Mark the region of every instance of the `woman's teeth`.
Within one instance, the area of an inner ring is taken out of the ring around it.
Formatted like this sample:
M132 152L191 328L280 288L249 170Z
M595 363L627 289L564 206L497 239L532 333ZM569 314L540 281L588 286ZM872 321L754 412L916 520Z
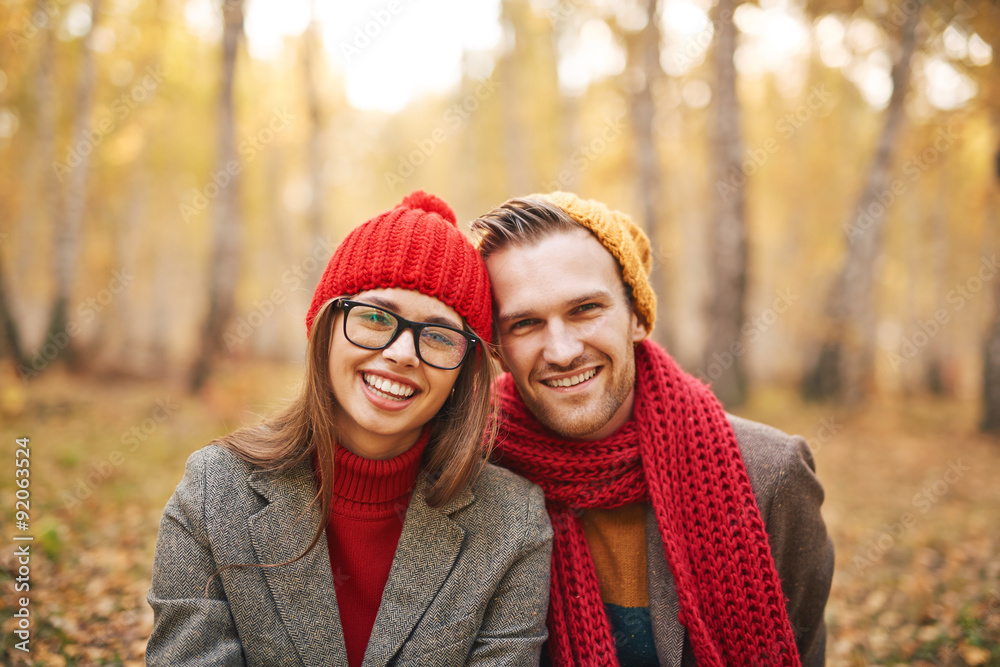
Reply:
M553 380L546 380L545 383L550 386L555 387L567 387L574 386L595 376L597 372L598 368L592 368L582 373L568 378L564 378Z
M363 377L366 384L379 395L386 398L398 400L405 400L414 394L414 388L407 385L394 382L376 375L366 374Z

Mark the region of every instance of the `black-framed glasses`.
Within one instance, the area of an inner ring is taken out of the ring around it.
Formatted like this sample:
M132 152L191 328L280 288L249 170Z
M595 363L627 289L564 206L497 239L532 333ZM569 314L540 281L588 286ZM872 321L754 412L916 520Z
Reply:
M393 312L377 306L344 298L334 299L331 307L343 309L344 313L344 335L350 343L365 349L378 350L390 347L405 330L412 330L417 356L423 362L438 369L451 370L460 367L470 350L481 342L476 335L449 326L433 323L411 321Z

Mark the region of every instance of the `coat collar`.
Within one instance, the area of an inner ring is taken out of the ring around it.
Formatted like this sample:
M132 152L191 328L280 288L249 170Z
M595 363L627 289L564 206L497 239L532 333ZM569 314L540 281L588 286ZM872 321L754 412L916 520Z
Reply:
M442 508L432 508L425 502L423 493L428 485L427 475L422 471L407 511L401 535L365 656L364 665L386 665L399 650L441 589L461 550L466 531L449 517L476 500L468 487ZM315 546L306 556L292 564L262 569L279 614L305 666L348 667L325 531ZM247 483L269 502L263 509L249 517L247 525L259 564L283 563L298 556L308 547L320 519L318 505L310 505L316 493L315 479L310 464L304 463L284 472L254 472ZM436 555L431 561L415 555L428 553Z
M328 666L347 667L346 653L337 605L325 531L313 549L301 559L291 564L263 568L265 579L282 621L295 646L303 665L310 667ZM259 564L283 563L303 553L310 543L320 519L318 505L310 505L317 490L310 464L305 463L283 472L254 472L247 483L269 502L265 507L248 518L247 525Z

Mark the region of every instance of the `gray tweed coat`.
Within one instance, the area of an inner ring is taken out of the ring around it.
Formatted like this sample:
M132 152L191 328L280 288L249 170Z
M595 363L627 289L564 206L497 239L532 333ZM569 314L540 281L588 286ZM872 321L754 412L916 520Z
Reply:
M305 550L319 521L319 510L309 506L316 489L311 467L306 464L280 474L256 471L226 449L211 445L190 455L184 476L163 512L148 600L155 612L154 628L146 652L147 665L264 665L347 666L342 631L325 533L309 555L292 564L272 568L248 567L227 569L205 586L216 569L233 564L274 564L294 558ZM552 532L540 489L508 471L488 465L472 487L441 509L429 508L420 492L427 483L422 476L406 513L402 533L365 657L364 665L535 665L545 637Z

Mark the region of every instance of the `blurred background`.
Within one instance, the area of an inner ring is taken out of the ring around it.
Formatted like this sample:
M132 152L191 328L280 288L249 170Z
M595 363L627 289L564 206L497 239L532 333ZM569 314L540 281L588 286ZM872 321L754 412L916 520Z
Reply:
M837 548L837 570L828 615L830 664L1000 665L1000 319L1000 212L1000 9L990 0L390 0L344 3L299 0L0 0L0 457L3 537L33 534L31 653L16 649L13 545L0 553L4 593L2 660L50 665L140 664L153 617L145 601L159 514L193 449L270 411L295 393L305 346L303 319L317 278L343 235L419 187L451 203L462 226L513 195L568 189L631 214L651 237L659 313L654 335L688 370L710 384L729 410L807 437L828 494L824 512ZM31 522L27 531L14 527L16 438L31 438Z

